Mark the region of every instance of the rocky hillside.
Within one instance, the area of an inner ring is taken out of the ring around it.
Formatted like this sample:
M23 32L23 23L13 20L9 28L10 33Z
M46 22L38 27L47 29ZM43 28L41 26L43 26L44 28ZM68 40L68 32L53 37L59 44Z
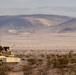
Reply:
M0 16L0 30L5 33L11 33L16 34L22 32L29 32L33 33L34 32L42 31L49 32L47 31L53 32L51 31L58 32L65 32L69 31L69 32L74 30L75 32L76 28L75 30L76 24L76 20L75 22L76 19L71 17L62 16L54 15L47 15L37 14L35 15L25 15L11 16Z

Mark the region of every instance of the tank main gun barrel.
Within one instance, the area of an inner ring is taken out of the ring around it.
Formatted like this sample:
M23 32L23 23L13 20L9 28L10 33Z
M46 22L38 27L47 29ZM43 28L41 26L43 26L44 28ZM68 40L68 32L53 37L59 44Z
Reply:
M12 50L15 46L15 43L13 46L8 49Z

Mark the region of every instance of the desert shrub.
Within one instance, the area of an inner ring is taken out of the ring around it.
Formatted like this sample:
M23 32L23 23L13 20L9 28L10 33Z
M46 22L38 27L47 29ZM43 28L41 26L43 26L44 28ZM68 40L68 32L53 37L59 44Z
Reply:
M9 75L5 72L4 72L0 71L0 75Z
M72 50L71 50L68 55L69 59L70 58L74 55Z
M30 71L34 68L28 65L26 66L27 65L23 66L23 69L22 69L24 73L24 75L28 75L31 74L32 71Z
M7 66L0 66L0 75L7 75L7 72L11 71L13 69Z
M76 58L72 57L74 58L70 58L70 62L72 63L76 63Z
M47 59L50 59L51 58L50 55L46 55Z
M69 62L70 61L66 58L60 58L58 59L59 65L57 65L57 67L61 67L62 68L66 67Z
M52 61L53 67L56 68L64 68L68 65L69 61L68 58L67 58L63 56L58 56L57 58L53 58Z
M7 66L0 66L0 71L5 71L3 72L7 71L5 72L10 71L13 69L11 67Z
M23 66L23 69L21 70L25 71L29 71L33 69L31 66L27 65Z
M52 66L50 65L52 64L50 59L48 59L46 65L48 67Z
M44 54L40 54L41 57L44 57Z
M26 60L28 61L30 65L32 65L36 64L36 59L34 58L30 58Z
M43 60L41 59L37 59L36 64L39 66L43 64Z
M25 55L24 56L28 58L32 55L29 54Z

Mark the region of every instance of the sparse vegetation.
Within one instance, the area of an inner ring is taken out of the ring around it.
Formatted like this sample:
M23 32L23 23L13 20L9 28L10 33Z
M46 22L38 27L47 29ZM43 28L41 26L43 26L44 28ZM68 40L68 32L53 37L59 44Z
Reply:
M76 75L76 53L72 52L74 51L69 51L69 52L65 54L51 53L46 54L44 53L33 54L33 53L25 55L22 55L18 56L22 59L21 62L20 67L21 69L20 70L16 70L16 72L22 71L23 73L23 75ZM0 75L4 74L2 75L9 75L6 73L12 71L10 67L6 66L1 66L0 69ZM14 66L14 67L18 67L19 65L18 66Z
M9 72L13 69L11 67L7 66L0 66L0 75L8 75L8 71Z
M24 71L24 75L34 75L34 71L32 70L35 70L35 74L37 71L37 74L35 75L50 75L54 74L63 75L67 75L65 74L70 75L76 75L76 68L75 70L76 65L76 61L75 57L76 57L75 53L72 52L74 51L71 51L66 54L54 54L50 53L52 54L47 54L43 55L43 54L37 56L35 55L34 57L30 58L27 59L27 61L31 64L29 65L25 68L26 67L22 68L26 71ZM39 56L40 56L42 58L38 59ZM31 74L26 74L29 73L30 73L31 71ZM35 64L36 66L37 67L34 66Z
M27 58L28 63L30 64L28 65L32 65L36 64L36 59L34 58L29 58L28 60Z

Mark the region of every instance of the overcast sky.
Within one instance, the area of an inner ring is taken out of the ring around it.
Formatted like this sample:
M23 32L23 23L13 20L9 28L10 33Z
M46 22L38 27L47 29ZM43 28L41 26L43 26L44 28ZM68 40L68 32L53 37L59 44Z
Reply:
M26 15L27 14L51 14L60 15L64 15L76 17L76 0L0 0L0 15L18 15L21 14L19 15L24 14Z

